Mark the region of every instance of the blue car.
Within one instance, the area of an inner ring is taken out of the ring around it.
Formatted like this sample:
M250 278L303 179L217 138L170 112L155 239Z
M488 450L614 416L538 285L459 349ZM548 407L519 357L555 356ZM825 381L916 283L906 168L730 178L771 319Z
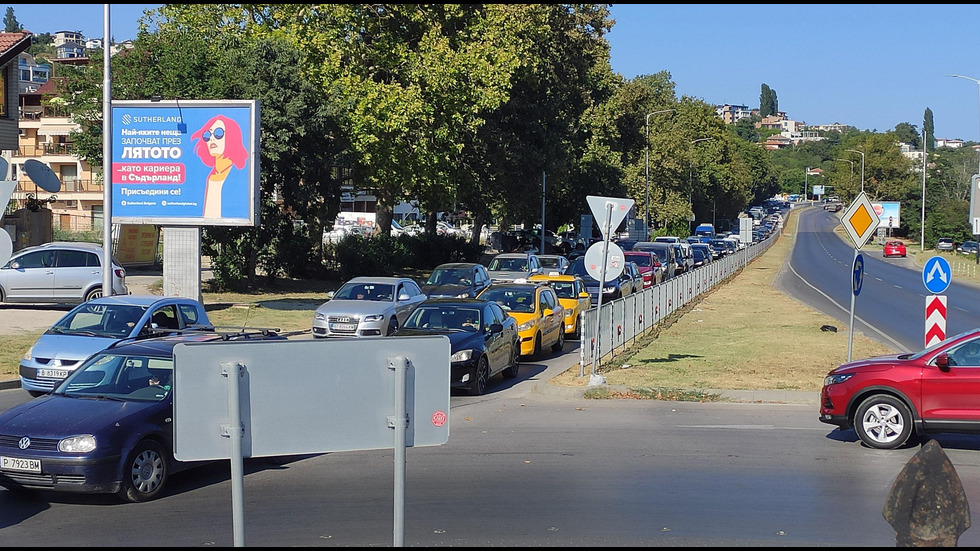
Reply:
M117 494L125 502L142 502L160 496L170 475L200 463L179 462L173 457L173 347L180 342L235 341L254 339L286 339L274 332L263 330L231 334L191 332L119 343L95 354L70 373L55 390L46 395L15 406L0 414L0 485L9 489L28 489L83 493Z
M199 301L187 298L150 295L117 295L93 299L76 306L49 328L23 356L19 368L22 388L35 397L48 393L85 359L119 341L150 335L162 331L198 328L213 329L204 307Z
M470 395L480 395L485 392L491 378L501 372L505 378L516 378L519 372L520 342L516 320L504 311L497 303L480 299L436 299L427 300L419 305L407 319L405 324L393 335L397 336L430 335L447 335L451 344L450 370L451 374L450 388L467 390Z

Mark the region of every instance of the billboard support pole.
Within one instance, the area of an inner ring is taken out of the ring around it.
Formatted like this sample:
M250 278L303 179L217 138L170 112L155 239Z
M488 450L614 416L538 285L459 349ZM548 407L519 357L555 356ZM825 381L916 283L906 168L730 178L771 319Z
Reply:
M104 59L103 92L103 161L102 165L103 187L103 230L102 287L104 296L111 296L115 293L112 284L114 273L112 259L112 215L111 173L112 149L111 130L112 126L111 117L111 81L110 54L111 50L110 37L110 4L103 4L104 17L103 50Z

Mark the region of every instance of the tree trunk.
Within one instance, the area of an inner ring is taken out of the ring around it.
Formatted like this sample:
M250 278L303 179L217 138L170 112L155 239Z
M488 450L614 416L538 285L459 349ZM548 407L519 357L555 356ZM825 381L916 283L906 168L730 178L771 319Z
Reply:
M425 219L424 224L426 233L432 235L436 234L436 211L427 211L425 214Z

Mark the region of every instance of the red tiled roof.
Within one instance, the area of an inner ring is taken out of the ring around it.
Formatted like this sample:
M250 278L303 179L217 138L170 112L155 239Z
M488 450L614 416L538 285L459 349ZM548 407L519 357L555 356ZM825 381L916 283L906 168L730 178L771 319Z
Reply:
M4 32L0 32L0 66L5 65L14 59L31 45L31 39L32 33L28 31L10 33Z

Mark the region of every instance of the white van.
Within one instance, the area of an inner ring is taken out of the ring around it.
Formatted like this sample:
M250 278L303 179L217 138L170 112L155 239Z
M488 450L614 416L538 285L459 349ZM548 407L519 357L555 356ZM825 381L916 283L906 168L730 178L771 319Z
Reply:
M681 238L674 236L659 236L654 238L654 242L671 243L681 243Z

